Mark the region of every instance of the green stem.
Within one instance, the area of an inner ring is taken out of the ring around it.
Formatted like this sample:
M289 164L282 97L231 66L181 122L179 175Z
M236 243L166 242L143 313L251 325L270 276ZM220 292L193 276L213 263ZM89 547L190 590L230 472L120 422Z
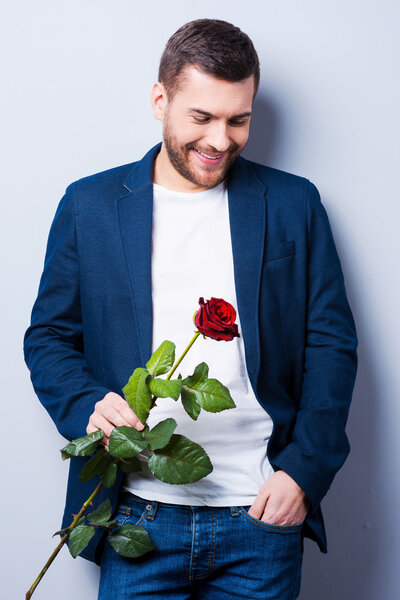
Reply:
M102 484L101 481L88 499L82 506L79 512L75 517L71 524L55 549L26 594L25 599L29 600L37 586L65 543L69 537L72 530L76 525L86 510L89 505L102 488ZM185 356L200 334L200 332L196 331L192 339L165 379L169 380ZM155 401L158 397L154 396L152 405L154 406Z
M169 380L191 347L194 343L197 338L200 334L200 332L196 330L195 334L190 342L182 354L169 373L165 379ZM150 410L155 406L157 398L159 397L156 396L152 396L152 402Z
M53 552L44 566L26 594L25 599L28 600L30 599L34 591L55 558L68 538L71 532L90 504L95 497L100 491L102 487L102 482L100 482L89 498L85 501L80 510L78 514L76 515L68 529L67 533L62 537L59 543Z
M172 375L183 359L200 334L200 332L196 330L195 334L190 342L178 360L173 367L166 378L167 380L171 378Z

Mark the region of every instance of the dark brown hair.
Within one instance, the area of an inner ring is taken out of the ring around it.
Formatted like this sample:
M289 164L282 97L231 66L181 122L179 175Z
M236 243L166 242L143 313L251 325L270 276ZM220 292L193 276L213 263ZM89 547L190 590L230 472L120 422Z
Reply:
M258 55L250 38L237 27L228 22L215 19L198 19L182 25L168 40L160 61L158 79L165 87L169 101L176 94L182 81L181 72L188 65L194 65L204 72L218 78L233 82L240 81L254 75L254 97L258 89L260 76L260 71Z

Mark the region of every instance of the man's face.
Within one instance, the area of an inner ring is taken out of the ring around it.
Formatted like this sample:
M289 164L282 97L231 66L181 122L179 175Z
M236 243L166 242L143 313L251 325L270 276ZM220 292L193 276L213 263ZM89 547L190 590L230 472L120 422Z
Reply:
M231 82L219 79L203 72L193 66L188 66L184 70L180 88L169 103L165 96L161 106L161 114L157 118L163 121L163 144L169 160L166 161L181 178L191 183L190 189L198 191L216 186L225 178L233 161L243 150L248 139L254 87L254 76L238 82ZM183 188L186 183L182 180Z

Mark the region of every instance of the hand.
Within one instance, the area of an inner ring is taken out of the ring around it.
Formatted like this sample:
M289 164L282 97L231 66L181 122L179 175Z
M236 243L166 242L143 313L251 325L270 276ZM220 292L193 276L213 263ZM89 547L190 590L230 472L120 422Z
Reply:
M300 487L288 474L280 470L269 476L260 488L256 498L248 511L251 516L266 522L282 525L288 525L303 522L310 506L310 503L305 493Z
M94 432L98 429L102 429L104 433L102 443L108 448L110 435L114 427L124 425L134 427L140 431L144 429L144 425L140 421L137 416L124 399L119 395L113 392L109 392L103 399L95 404L95 409L89 419L88 425L86 429L87 434Z

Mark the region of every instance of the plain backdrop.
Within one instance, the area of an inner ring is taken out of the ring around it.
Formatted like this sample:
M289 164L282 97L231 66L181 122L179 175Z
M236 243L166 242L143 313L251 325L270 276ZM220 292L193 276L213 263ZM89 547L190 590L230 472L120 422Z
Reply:
M149 101L150 90L157 77L158 62L167 39L183 23L199 17L221 18L240 26L253 40L261 60L262 76L245 157L307 177L316 184L327 209L345 275L346 286L359 337L359 368L348 428L352 451L323 503L328 536L329 554L323 556L312 542L306 542L301 600L398 600L400 579L399 375L399 293L398 262L399 199L398 184L399 152L399 4L393 0L314 0L204 1L135 2L131 0L37 0L2 1L0 18L1 70L1 255L2 259L1 328L1 568L2 596L10 600L22 597L57 542L50 535L59 528L65 498L67 463L61 461L59 450L65 443L33 392L23 357L22 341L39 283L49 227L66 185L81 177L138 159L161 138L160 123L153 118ZM80 557L73 561L65 547L34 594L37 600L97 599L99 568Z

